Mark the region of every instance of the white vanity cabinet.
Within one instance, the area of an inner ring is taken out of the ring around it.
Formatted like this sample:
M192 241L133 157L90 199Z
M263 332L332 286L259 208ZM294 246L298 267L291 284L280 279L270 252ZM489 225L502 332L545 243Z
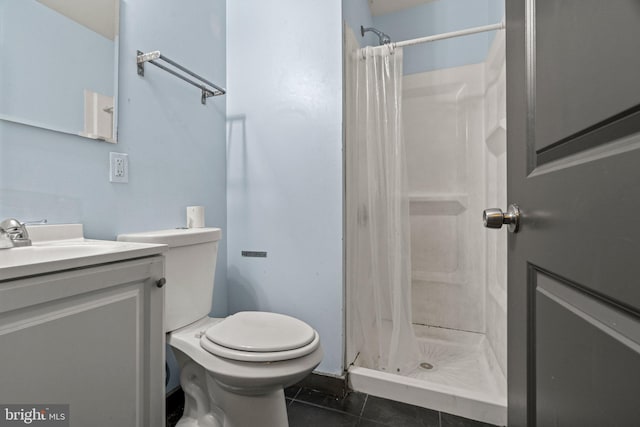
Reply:
M69 404L69 424L74 427L139 426L156 427L165 425L164 401L165 341L163 323L164 288L158 286L158 281L163 278L164 266L163 249L148 250L126 256L102 258L98 255L89 258L79 265L58 263L58 270L24 277L0 278L0 405L19 404L26 406L41 404Z

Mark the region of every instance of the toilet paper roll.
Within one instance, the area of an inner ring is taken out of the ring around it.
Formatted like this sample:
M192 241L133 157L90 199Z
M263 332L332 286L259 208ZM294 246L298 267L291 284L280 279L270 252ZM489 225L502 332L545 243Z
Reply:
M201 228L205 227L205 214L203 206L189 206L186 208L187 222L187 228Z

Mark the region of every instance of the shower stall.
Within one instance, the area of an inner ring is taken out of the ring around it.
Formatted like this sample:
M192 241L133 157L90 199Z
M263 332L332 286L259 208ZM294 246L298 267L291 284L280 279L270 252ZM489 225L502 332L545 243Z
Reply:
M346 359L350 387L359 391L499 425L506 425L506 233L486 233L480 217L485 206L506 206L505 44L504 31L494 31L484 62L402 75L402 48L389 43L381 47L360 47L359 36L345 23L344 36L345 92L346 257Z

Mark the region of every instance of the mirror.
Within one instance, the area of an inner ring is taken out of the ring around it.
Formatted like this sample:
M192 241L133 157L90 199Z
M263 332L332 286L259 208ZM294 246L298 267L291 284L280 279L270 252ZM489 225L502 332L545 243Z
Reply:
M0 119L48 129L112 143L116 143L117 115L117 99L119 0L0 0L0 104Z

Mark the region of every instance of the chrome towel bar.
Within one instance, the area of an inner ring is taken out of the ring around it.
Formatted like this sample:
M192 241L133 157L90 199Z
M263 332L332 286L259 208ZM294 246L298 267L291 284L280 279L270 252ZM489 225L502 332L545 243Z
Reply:
M216 85L172 60L161 54L159 50L146 53L137 50L137 74L144 77L144 64L147 62L160 68L201 90L201 103L205 104L208 97L218 96L226 94L226 90ZM177 69L198 80L199 81L195 81L162 64L158 63L158 59L164 61Z

